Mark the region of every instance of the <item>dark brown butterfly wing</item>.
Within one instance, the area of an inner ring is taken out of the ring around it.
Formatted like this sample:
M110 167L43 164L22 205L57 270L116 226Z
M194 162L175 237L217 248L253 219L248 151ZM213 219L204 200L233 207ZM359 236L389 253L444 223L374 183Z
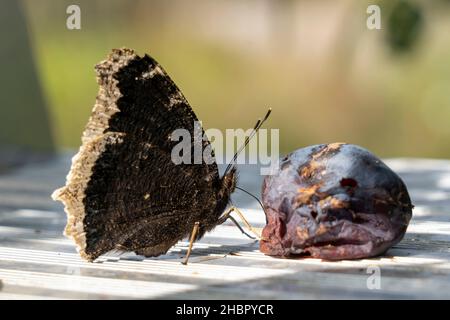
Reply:
M75 157L65 186L54 193L54 198L64 202L68 218L65 234L74 238L82 257L90 261L115 248L120 248L154 256L165 252L174 244L189 233L195 221L202 221L216 209L219 176L216 164L185 164L175 165L171 160L171 151L176 142L169 138L175 129L185 128L190 132L193 141L194 122L197 118L180 91L157 62L148 56L140 57L129 49L114 50L110 56L96 67L100 86L96 104L83 136L83 144ZM209 146L209 141L203 141L203 147Z

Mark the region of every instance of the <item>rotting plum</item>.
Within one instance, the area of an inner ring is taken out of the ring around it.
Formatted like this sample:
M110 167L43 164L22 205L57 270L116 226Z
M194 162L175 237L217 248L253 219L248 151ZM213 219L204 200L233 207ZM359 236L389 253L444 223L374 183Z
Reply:
M297 256L308 256L329 260L356 259L380 255L403 238L412 215L412 204L406 187L401 178L379 159L367 150L355 145L338 143L311 146L296 150L280 161L279 170L275 175L265 177L262 189L262 199L266 214L266 225L263 231L259 249L267 255L288 257Z

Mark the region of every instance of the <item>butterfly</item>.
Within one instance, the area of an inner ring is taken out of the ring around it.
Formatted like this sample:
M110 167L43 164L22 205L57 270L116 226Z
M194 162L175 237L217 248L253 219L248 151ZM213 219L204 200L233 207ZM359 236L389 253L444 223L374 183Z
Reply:
M123 48L113 50L106 59L95 66L99 88L96 102L82 136L82 144L72 161L65 186L54 191L51 198L63 202L67 216L67 223L64 234L73 239L82 258L90 262L112 250L133 251L137 254L149 257L158 256L165 253L180 240L190 235L190 243L185 262L187 262L193 243L215 227L230 219L237 223L230 214L233 208L226 210L230 203L230 196L236 188L237 178L236 159L238 152L220 177L217 162L196 164L174 164L171 159L171 150L177 142L171 140L171 134L174 130L182 128L189 131L193 140L194 123L198 119L182 93L160 65L148 55L138 56L134 50ZM251 135L247 136L241 151L271 113L270 109L265 118L257 122ZM201 141L203 150L211 145L206 138Z

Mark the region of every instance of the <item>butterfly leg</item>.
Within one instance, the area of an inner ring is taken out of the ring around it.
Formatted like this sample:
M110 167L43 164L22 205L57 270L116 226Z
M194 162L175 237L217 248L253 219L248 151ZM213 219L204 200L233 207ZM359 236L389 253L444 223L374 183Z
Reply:
M234 209L234 207L230 207L219 219L218 223L217 223L218 225L222 224L227 220L229 219L231 213Z
M235 206L231 207L223 214L219 220L218 224L220 224L224 223L228 219L232 221L239 229L242 233L251 239L255 239L255 238L246 233L239 224L230 214L234 211L239 215L249 230L255 234L258 240L261 240L261 236L254 230L248 222L243 215Z
M258 240L261 240L262 237L261 236L250 224L245 218L243 214L241 212L237 207L232 207L232 208L239 216L247 228L254 234L255 234Z
M197 234L199 230L199 222L195 222L191 235L188 250L185 259L185 261L181 264L187 265L189 257L192 251L193 244L196 238Z
M253 237L248 234L231 215L231 211L232 213L234 209L234 207L230 207L219 219L217 225L223 224L225 221L230 220L236 225L241 232L249 238L254 240L257 239Z

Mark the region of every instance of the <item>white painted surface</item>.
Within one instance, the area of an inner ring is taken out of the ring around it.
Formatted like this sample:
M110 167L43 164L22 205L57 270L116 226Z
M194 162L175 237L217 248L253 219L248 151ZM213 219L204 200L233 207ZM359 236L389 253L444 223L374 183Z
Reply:
M74 244L61 235L66 221L62 206L50 200L50 194L53 189L63 184L70 163L66 155L51 162L34 165L0 177L0 299L132 299L136 298L191 299L201 298L228 299L255 298L281 299L360 298L450 298L450 161L419 159L395 159L386 162L406 181L415 206L414 216L404 240L390 250L382 257L352 261L326 262L316 259L278 259L265 256L258 251L258 244L242 235L238 229L229 224L220 226L194 246L191 262L187 267L180 264L187 248L187 241L181 241L164 256L147 259L131 253L111 253L92 263L83 262L75 251ZM244 194L236 192L233 199L254 227L263 227L265 219L256 202ZM243 167L240 176L240 186L258 195L262 179L254 167ZM367 267L380 266L381 274L381 290L367 289Z

